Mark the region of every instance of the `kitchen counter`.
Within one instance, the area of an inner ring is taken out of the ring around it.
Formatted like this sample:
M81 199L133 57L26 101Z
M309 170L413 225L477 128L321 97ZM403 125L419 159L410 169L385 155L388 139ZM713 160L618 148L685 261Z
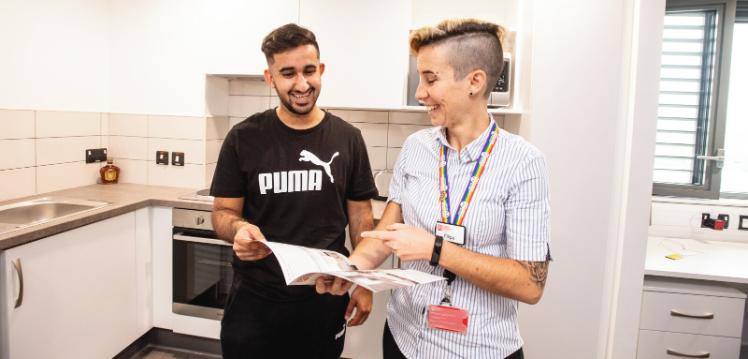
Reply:
M649 237L647 244L647 250L645 268L645 275L728 282L735 283L748 283L748 268L745 264L748 260L748 244L731 242L659 237ZM674 260L664 257L674 253L682 254L682 259Z
M134 211L141 208L153 206L175 207L210 211L213 203L202 201L196 201L180 199L180 197L193 194L197 189L152 186L148 185L126 184L103 185L99 184L63 190L0 202L0 206L43 197L60 197L109 202L108 205L92 210L60 218L43 223L0 234L0 250L7 249L59 233L122 214ZM383 201L373 201L374 219L380 218L385 206Z

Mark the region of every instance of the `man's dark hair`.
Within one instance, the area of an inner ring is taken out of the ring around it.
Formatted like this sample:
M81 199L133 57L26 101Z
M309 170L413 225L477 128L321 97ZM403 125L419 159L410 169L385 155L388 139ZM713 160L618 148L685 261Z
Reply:
M264 54L269 65L274 62L273 56L278 53L282 53L303 45L314 45L319 59L319 47L313 32L307 29L292 23L289 23L276 29L271 32L263 39L261 49Z

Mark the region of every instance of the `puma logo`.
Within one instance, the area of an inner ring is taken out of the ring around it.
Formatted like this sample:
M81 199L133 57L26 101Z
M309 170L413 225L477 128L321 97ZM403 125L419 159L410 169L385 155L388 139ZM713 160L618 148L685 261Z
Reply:
M314 154L306 150L301 150L299 161L310 162L314 164L322 167L329 178L331 183L334 183L334 179L331 170L330 165L335 158L339 155L339 152L335 152L327 163L321 160Z

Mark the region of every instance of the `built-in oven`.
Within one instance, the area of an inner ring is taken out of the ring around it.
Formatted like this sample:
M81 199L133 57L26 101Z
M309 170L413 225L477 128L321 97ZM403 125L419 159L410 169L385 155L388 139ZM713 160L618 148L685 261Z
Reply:
M172 311L177 314L220 320L223 315L223 310L231 287L233 272L231 265L233 253L231 244L218 239L211 222L211 212L197 210L173 208L173 238L172 242L173 250L173 296Z

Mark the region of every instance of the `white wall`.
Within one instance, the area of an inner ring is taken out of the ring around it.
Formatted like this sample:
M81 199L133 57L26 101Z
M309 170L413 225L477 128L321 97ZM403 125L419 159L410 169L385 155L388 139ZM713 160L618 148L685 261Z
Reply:
M19 0L2 0L0 4L0 101L0 108L47 110L108 111L109 101L108 87L110 68L108 45L109 35L109 0L72 0L66 1L44 0L27 1Z
M196 116L205 115L205 85L203 32L205 28L202 14L203 0L165 0L155 1L139 0L123 1L111 0L111 81L105 87L111 95L110 112Z
M531 134L530 140L545 153L551 170L553 260L544 298L536 307L523 306L520 316L528 357L547 358L604 358L608 347L615 342L607 336L617 330L610 314L618 309L613 302L616 294L616 282L623 281L631 288L630 281L641 281L641 267L630 261L633 272L621 273L619 259L625 253L643 261L644 249L631 241L645 241L648 211L637 211L648 199L645 182L651 179L651 145L646 142L649 135L654 136L652 126L643 126L643 140L632 140L635 121L643 121L654 112L644 110L635 113L631 96L633 89L632 33L635 26L634 0L605 1L579 0L560 2L538 0L521 6L531 6L530 14L533 52L529 101L524 104L529 121L522 120L520 133ZM623 325L624 329L638 324L638 300L634 299L635 310L625 313L635 319ZM632 350L636 339L629 337L623 339L627 350ZM640 294L627 292L629 298L639 298Z

